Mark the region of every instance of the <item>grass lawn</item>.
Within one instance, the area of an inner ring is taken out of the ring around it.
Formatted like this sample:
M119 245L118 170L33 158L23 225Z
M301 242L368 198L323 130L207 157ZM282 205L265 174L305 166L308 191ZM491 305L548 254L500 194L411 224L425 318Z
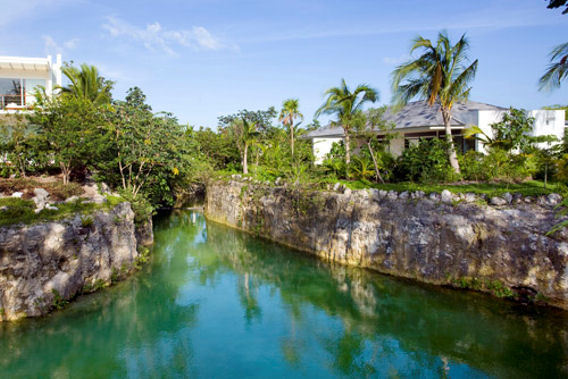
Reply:
M29 224L59 220L79 214L82 215L82 220L85 226L92 224L92 219L88 215L97 210L109 210L125 200L121 198L113 196L107 196L107 202L102 204L88 203L83 203L81 198L74 202L53 204L58 210L51 210L45 209L38 213L34 213L35 207L35 203L31 200L9 197L0 199L0 207L7 207L0 211L0 226L12 225L20 223Z
M490 197L503 195L507 192L513 194L518 193L524 196L538 196L553 193L558 193L564 196L568 196L568 188L565 184L559 183L548 183L544 189L544 182L533 180L520 183L460 183L438 184L425 184L408 182L380 184L374 183L367 183L359 181L346 181L342 180L341 183L352 189L358 189L373 188L399 192L409 191L408 192L422 191L426 193L441 192L446 189L454 193L467 193L484 194Z

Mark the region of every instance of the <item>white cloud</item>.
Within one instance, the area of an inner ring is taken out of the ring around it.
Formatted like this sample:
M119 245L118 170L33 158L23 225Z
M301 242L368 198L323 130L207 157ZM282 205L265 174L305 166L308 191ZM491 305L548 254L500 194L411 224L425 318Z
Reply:
M49 35L43 35L42 38L44 41L45 49L47 54L62 54L69 50L75 49L79 41L77 37L64 42L61 44L57 43L53 37Z
M109 16L106 22L101 26L113 37L117 38L124 37L139 42L148 49L154 51L160 50L170 55L176 55L175 48L179 46L192 48L196 50L218 50L227 48L236 49L236 46L226 44L214 36L205 28L201 26L194 26L189 30L169 30L164 28L157 22L149 24L144 28L137 27L117 17Z

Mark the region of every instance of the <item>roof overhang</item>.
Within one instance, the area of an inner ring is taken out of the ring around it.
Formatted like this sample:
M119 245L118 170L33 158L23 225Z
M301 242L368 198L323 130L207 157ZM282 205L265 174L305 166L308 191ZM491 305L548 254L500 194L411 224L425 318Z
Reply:
M46 58L32 58L18 57L0 56L0 70L21 71L46 72L50 71L50 61Z

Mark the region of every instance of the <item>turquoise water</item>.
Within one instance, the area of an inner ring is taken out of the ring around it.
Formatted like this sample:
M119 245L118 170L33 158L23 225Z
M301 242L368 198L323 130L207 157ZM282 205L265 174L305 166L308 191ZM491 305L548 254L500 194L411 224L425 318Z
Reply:
M158 217L155 221L155 246L151 263L132 278L102 292L80 298L65 309L44 318L0 325L0 377L7 377L320 377L365 376L382 377L558 377L567 375L568 333L566 313L549 309L528 308L481 295L420 285L362 270L332 265L213 223L206 223L201 214L186 211Z

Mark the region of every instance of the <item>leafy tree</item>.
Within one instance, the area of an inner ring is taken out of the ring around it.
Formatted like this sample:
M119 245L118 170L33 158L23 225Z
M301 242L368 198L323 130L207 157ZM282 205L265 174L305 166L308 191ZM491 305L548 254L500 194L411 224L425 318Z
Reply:
M84 64L79 68L67 64L62 70L63 74L69 79L71 85L61 88L63 94L90 101L97 105L110 104L112 97L111 93L113 86L113 82L102 77L95 66Z
M489 148L498 148L508 152L512 150L517 150L525 152L536 142L540 142L541 138L530 136L530 132L533 130L534 122L534 117L528 117L526 110L516 109L511 107L509 112L504 113L501 121L491 124L492 136L490 136L477 126L469 127L465 132L466 138L475 138Z
M44 159L45 147L42 140L38 135L37 127L29 124L24 116L20 114L17 114L12 117L5 119L4 123L0 126L1 140L1 150L6 153L7 160L15 165L21 177L25 177L32 164L37 167Z
M283 106L280 112L279 119L283 124L283 125L288 127L290 132L290 137L291 151L292 159L294 156L294 129L300 124L294 125L294 120L298 118L303 121L304 116L299 111L299 99L288 99L283 102Z
M383 143L388 144L391 139L396 135L390 132L395 128L395 123L387 122L383 117L387 107L382 107L380 108L373 108L364 113L361 110L354 119L355 135L357 139L365 144L368 150L374 166L376 178L384 184L385 182L383 177L381 174L379 166L382 166L382 162L375 152L373 146L373 142L377 140L378 133L382 133Z
M544 73L539 80L539 90L552 90L560 87L561 83L568 75L568 43L563 43L554 48L549 55L551 62Z
M478 59L467 66L467 52L469 48L469 43L464 34L455 45L452 45L446 32L440 32L435 46L431 41L420 36L414 40L410 52L420 49L422 53L419 57L397 67L393 73L393 87L395 103L400 105L405 104L416 97L426 100L430 106L436 105L440 107L444 123L450 164L456 173L460 172L456 150L453 142L451 129L452 107L457 102L466 101L471 90L470 83L475 76L478 64Z
M148 192L148 187L153 186L159 192L165 193L170 189L168 181L170 177L179 175L188 161L186 156L187 148L184 131L173 116L167 113L153 114L150 107L145 103L145 94L137 87L129 89L125 101L115 101L115 110L112 114L109 128L113 138L113 149L116 155L114 161L118 170L123 190L130 192L135 197L142 191Z
M272 126L272 120L276 117L277 113L274 107L271 107L264 111L263 110L251 111L245 109L239 111L235 114L223 116L218 117L220 129L232 127L235 122L239 122L243 119L245 119L249 122L255 123L259 132L265 132L269 130Z
M52 99L36 110L30 118L31 124L37 126L39 135L46 141L49 156L61 169L64 185L69 182L71 173L74 168L84 168L91 162L96 160L106 147L105 139L107 136L104 129L103 108L99 107L94 103L86 99L68 96L61 96Z
M240 153L232 138L231 133L226 129L216 132L208 128L201 127L197 130L189 129L187 138L194 139L200 152L210 161L214 168L219 169L223 169L235 162L240 162Z
M249 148L256 140L259 135L256 122L250 122L245 117L240 120L235 120L233 125L237 143L238 148L241 153L243 172L244 174L248 174L248 154Z
M365 103L377 101L379 96L378 91L364 84L360 84L351 92L343 78L340 86L328 89L324 94L327 98L325 102L316 112L316 118L323 114L331 114L336 116L337 118L333 123L342 127L344 132L345 146L345 156L346 164L349 165L351 159L350 150L350 131L353 125L354 119Z

